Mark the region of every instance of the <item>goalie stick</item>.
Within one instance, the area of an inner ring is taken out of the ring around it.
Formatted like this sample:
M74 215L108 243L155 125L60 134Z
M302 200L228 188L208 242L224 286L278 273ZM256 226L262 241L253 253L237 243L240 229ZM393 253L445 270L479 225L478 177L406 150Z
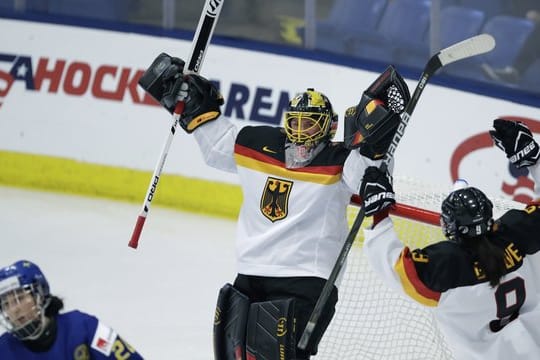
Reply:
M198 24L193 40L190 54L188 60L186 73L199 73L205 56L224 2L224 0L206 0ZM130 240L128 246L136 249L138 246L139 239L153 198L156 192L162 170L174 135L178 126L179 119L184 109L184 102L180 100L177 104L173 113L173 123L162 149L160 156L153 173L143 204L142 209L139 215Z
M422 73L418 83L410 100L400 117L400 123L380 167L381 170L386 171L394 155L395 150L401 139L419 99L429 80L439 69L453 62L489 52L495 47L495 40L490 34L480 34L457 43L441 50L430 58L425 67ZM300 349L305 350L314 331L321 313L327 302L338 275L343 267L346 259L351 247L365 217L365 209L361 206L329 277L323 288L298 345Z

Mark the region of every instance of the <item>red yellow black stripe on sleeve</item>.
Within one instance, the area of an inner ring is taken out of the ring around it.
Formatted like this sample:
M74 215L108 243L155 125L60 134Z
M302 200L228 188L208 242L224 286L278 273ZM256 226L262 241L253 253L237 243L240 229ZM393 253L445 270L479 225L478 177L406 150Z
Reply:
M410 255L410 251L408 247L405 247L396 263L394 268L400 279L404 290L411 298L424 305L434 307L438 305L441 293L432 290L426 287L419 277L415 267L414 262Z
M298 169L289 169L285 168L284 163L276 159L244 146L237 144L235 146L235 158L237 165L243 167L273 175L301 181L311 182L325 185L329 185L340 181L343 168L343 165L314 166L310 166Z

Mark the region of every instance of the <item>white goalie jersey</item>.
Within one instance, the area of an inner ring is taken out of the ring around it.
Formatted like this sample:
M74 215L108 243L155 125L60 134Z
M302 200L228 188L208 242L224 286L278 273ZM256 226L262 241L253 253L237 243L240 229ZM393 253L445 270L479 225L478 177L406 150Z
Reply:
M240 274L278 277L299 276L313 276L327 279L330 274L348 232L346 210L352 194L358 191L365 168L379 163L363 157L356 151L350 152L340 144L330 144L322 150L308 166L296 169L286 169L284 157L285 135L281 128L266 126L247 126L239 130L226 119L222 118L197 129L194 134L207 164L222 170L238 173L243 192L243 202L238 220L237 241L237 269Z

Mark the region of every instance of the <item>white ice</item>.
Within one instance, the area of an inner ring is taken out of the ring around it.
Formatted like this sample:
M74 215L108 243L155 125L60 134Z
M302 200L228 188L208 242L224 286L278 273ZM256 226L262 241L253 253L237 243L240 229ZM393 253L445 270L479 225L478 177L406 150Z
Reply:
M127 246L140 209L139 205L112 201L5 187L0 188L0 267L21 259L28 259L38 264L49 280L52 292L64 299L66 310L76 309L93 314L112 327L138 350L145 358L158 360L173 359L212 360L212 329L216 297L221 286L235 277L234 252L234 221L169 210L153 206L146 221L137 251Z

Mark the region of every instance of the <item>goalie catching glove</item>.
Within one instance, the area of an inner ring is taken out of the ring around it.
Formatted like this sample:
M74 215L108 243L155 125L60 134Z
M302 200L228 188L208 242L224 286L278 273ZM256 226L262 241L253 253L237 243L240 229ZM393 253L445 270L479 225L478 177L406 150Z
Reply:
M388 172L382 172L379 168L371 166L366 169L363 178L360 189L360 196L363 200L363 205L366 216L371 216L395 204L395 194L392 185L392 178Z
M183 72L185 62L178 58L172 57L162 52L139 79L139 85L172 114L180 101L184 101L184 109L181 114L179 120L180 126L188 133L193 132L197 127L217 118L221 115L220 107L224 101L222 96L216 87L208 80L201 76L194 74L185 75Z
M393 66L389 66L386 71L377 78L363 94L359 103L355 106L348 108L345 113L344 138L345 146L350 149L360 148L360 154L375 160L384 157L391 143L400 122L400 114L404 111L405 107L410 100L410 94L406 83Z
M518 168L520 168L536 164L540 155L540 149L538 144L534 139L531 132L525 124L517 121L511 121L503 119L496 119L493 123L494 130L489 131L495 145L505 152L510 162Z

